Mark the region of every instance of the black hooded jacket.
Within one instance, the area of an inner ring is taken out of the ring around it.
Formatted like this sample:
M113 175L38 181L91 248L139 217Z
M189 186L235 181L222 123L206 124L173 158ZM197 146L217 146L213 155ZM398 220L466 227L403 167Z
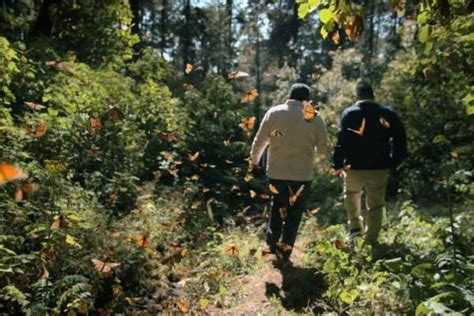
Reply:
M401 121L394 111L386 107L381 106L372 100L361 100L343 111L340 122L340 129L338 133L337 143L333 157L333 168L339 169L350 164L352 170L374 170L396 168L407 155L406 142L406 131Z

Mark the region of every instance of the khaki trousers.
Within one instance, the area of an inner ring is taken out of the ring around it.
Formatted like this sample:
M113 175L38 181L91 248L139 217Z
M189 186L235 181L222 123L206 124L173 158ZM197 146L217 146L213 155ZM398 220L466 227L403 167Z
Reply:
M348 225L351 232L359 230L364 232L366 242L370 244L375 244L382 224L383 209L385 206L385 196L389 170L350 170L346 173L344 188L344 202L348 217ZM363 219L361 215L361 200L362 190L365 190L367 211Z

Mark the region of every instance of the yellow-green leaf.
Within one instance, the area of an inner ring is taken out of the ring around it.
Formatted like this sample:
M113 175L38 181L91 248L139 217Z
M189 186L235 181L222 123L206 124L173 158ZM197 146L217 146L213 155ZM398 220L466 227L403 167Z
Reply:
M326 39L329 33L328 32L324 27L322 27L320 32L323 38Z
M422 43L426 43L428 41L429 37L429 27L430 26L426 25L422 27L421 27L419 31L418 37L420 42Z
M70 245L78 248L82 248L82 246L74 239L76 238L69 234L67 234L66 237L66 243Z
M308 3L302 3L304 4L300 4L298 8L298 17L300 18L304 18L308 13L310 8Z
M320 19L323 24L326 24L334 19L335 13L335 12L330 9L322 9L320 12Z

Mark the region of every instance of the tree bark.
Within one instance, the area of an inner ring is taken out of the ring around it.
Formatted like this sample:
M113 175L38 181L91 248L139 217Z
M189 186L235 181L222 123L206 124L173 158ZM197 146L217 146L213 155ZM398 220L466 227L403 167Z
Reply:
M189 0L185 0L184 7L185 25L182 27L184 27L182 36L183 36L182 58L184 66L185 68L186 64L191 63L190 58L191 36L190 28L191 12L191 1Z
M60 0L44 0L40 5L38 16L35 23L34 27L32 30L32 35L41 35L48 36L52 35L53 21L50 15L50 10L51 6L60 2Z
M224 63L224 66L223 73L225 77L228 71L229 72L232 67L233 63L234 54L232 45L233 41L232 31L233 21L233 0L226 0L227 25L227 29L226 44L225 46L227 51L227 59Z
M131 0L130 3L130 8L132 12L133 16L132 21L132 33L137 34L141 37L140 31L141 17L141 0Z
M160 43L161 56L164 57L164 53L166 49L167 45L167 38L166 34L168 30L168 0L163 0L162 3L161 17L160 26L160 32L161 36Z

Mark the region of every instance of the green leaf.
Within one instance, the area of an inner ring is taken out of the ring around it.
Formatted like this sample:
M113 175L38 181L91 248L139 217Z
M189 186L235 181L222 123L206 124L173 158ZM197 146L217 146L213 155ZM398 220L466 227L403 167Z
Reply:
M466 110L466 114L469 115L470 115L474 114L474 94L471 92L469 92L463 99L463 103L465 104Z
M425 301L417 306L415 314L416 316L433 315L446 315L446 314L458 316L462 315L462 314L453 310L441 303L430 301Z
M353 290L349 292L347 291L343 291L339 296L339 297L343 302L347 304L351 304L359 297L360 293L358 290Z
M208 299L201 299L200 301L199 299L199 304L200 308L205 309L209 304L210 303Z
M428 20L429 14L428 16L428 11L424 11L419 14L418 13L417 19L417 23L420 24L425 24Z
M302 19L305 18L308 13L310 8L308 3L302 3L304 4L300 4L298 8L298 17Z
M330 9L322 9L320 12L320 19L323 24L326 24L334 19L335 15L335 12Z
M326 27L322 27L320 31L321 34L324 39L326 39L329 33L325 28Z
M420 42L422 43L426 43L428 41L429 37L429 30L430 30L428 25L424 25L424 26L420 28L418 36Z
M402 258L398 257L398 258L391 259L389 260L385 260L383 263L384 267L388 269L391 272L398 272L403 264Z
M76 238L69 234L67 234L66 237L66 243L68 243L68 244L76 247L80 249L81 248L83 247L74 239Z

